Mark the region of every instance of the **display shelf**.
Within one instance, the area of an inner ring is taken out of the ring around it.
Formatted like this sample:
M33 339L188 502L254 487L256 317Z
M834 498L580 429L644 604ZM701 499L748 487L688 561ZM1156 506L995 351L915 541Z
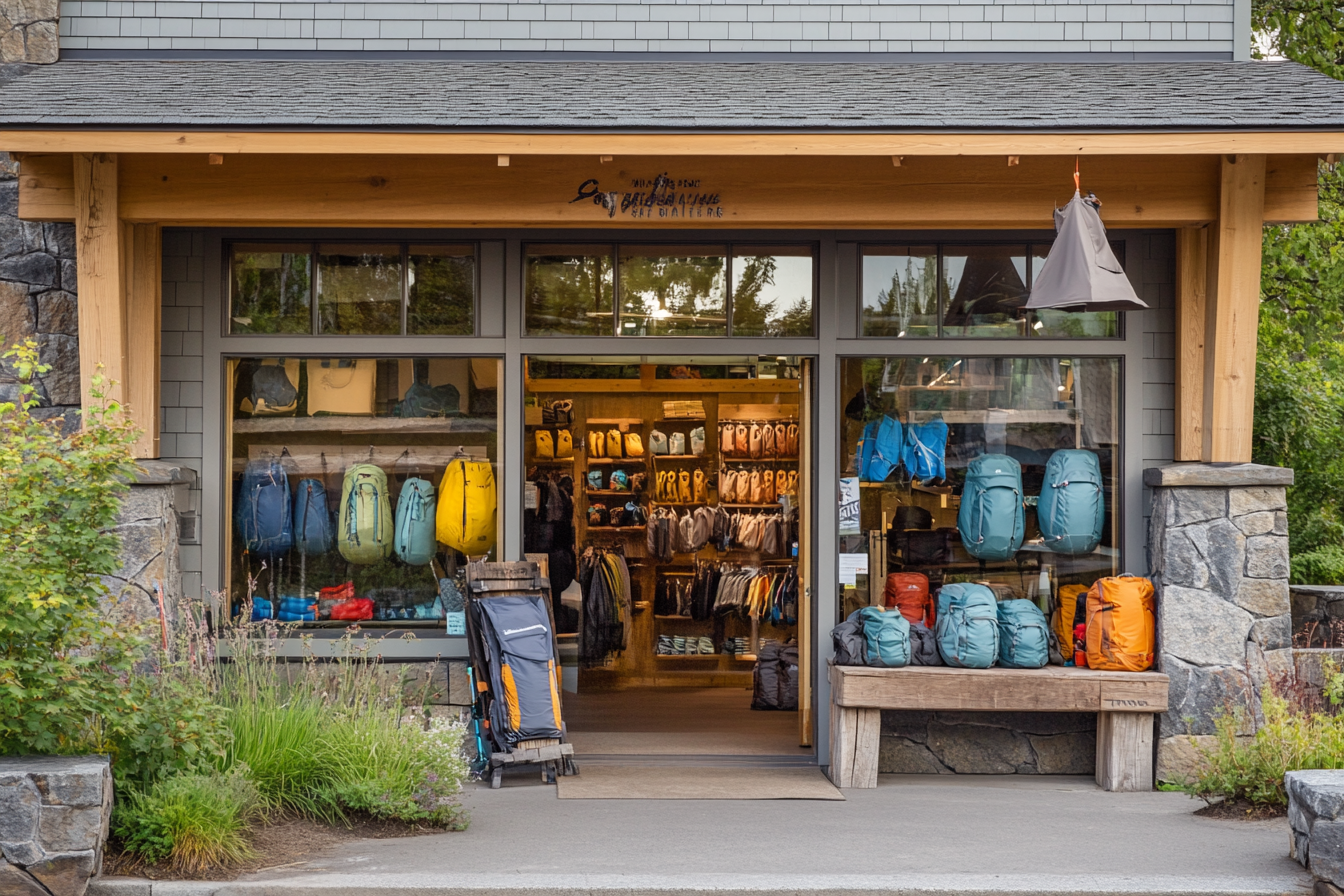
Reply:
M689 418L657 418L652 422L656 424L688 424L704 423L708 422L706 417Z
M725 456L721 459L724 465L729 465L738 463L745 464L757 464L773 462L796 463L800 460L797 456L780 456L755 458L747 457Z
M671 615L655 615L653 619L660 620L685 621L696 621L693 616ZM697 620L703 622L713 620Z
M693 461L707 460L711 459L709 454L696 455L692 454L674 455L666 454L651 454L652 458L659 461L666 460L682 460Z
M646 530L647 526L641 525L639 526L623 526L619 527L607 526L587 526L587 531L613 532L630 531L641 531Z
M757 654L743 654L741 655L729 655L731 660L741 662L756 662L757 658Z
M616 464L645 465L645 458L609 458L605 457L597 458L590 457L586 460L588 464Z
M658 654L654 653L655 658L659 660L697 660L701 661L710 660L717 661L723 654L718 653L710 654Z
M604 490L584 489L584 495L605 496L609 497L613 496L636 497L630 490Z
M744 509L782 509L782 505L777 502L765 504L735 503L721 503L717 505L725 508Z
M234 419L232 425L234 434L319 432L352 433L496 433L497 425L495 419L475 418L419 418L331 416L327 417L258 417Z

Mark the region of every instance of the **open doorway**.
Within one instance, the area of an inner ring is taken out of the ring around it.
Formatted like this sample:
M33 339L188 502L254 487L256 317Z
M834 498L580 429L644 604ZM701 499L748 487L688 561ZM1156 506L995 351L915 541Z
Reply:
M588 757L705 756L811 759L811 686L805 649L809 608L809 363L805 358L752 356L679 358L581 358L534 356L526 358L524 548L529 558L545 560L553 588L553 605L562 651L564 716L577 754Z

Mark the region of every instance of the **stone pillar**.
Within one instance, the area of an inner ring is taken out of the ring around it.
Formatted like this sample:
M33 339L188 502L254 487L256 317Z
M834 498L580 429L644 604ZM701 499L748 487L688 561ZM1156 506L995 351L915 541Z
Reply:
M0 892L9 896L84 896L90 879L100 873L103 847L107 837L113 798L113 786L108 759L103 756L0 756Z
M0 63L22 63L45 64L56 63L59 55L59 0L0 0Z
M1149 539L1150 571L1156 590L1158 609L1157 668L1170 676L1170 710L1160 717L1157 765L1158 780L1187 779L1198 758L1195 747L1211 743L1216 715L1227 707L1244 710L1241 734L1253 734L1260 719L1260 691L1272 675L1290 675L1293 669L1285 487L1294 481L1291 469L1251 464L1180 464L1145 470L1144 482L1154 490Z
M139 461L141 474L124 500L120 519L115 530L121 540L121 569L106 581L116 605L113 612L129 620L141 622L157 620L159 615L155 583L161 584L164 592L164 606L170 630L175 627L182 595L182 580L179 551L177 511L181 509L196 475L192 470L162 461Z

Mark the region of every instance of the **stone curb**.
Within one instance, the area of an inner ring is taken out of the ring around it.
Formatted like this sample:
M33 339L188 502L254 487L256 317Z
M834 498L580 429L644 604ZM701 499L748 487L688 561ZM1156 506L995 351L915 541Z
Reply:
M1096 896L1101 893L1134 896L1301 896L1309 882L1304 875L1268 875L1256 878L1151 876L915 874L905 875L776 875L722 874L682 875L670 880L667 875L545 875L355 874L337 873L281 879L228 882L188 881L152 881L124 877L93 881L87 896L355 896L397 893L418 896L489 896L505 892L541 896L575 896L598 893L608 896L689 896L702 893L714 896L793 896L812 893L839 896L1001 896L1005 894L1045 894L1049 896Z

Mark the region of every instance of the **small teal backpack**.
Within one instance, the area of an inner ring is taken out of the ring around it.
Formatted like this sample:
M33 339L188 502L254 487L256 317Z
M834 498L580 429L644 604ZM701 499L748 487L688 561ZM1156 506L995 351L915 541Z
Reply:
M1025 522L1021 470L1020 464L1013 458L1000 454L986 454L976 458L969 464L958 513L957 524L965 550L979 560L1002 561L1012 559L1023 543Z
M903 462L911 477L921 481L946 478L945 457L949 428L942 419L934 419L918 424L909 424L906 428L906 438L903 450Z
M1037 509L1037 520L1047 548L1057 553L1073 555L1090 553L1096 549L1102 537L1105 513L1103 483L1099 460L1094 452L1082 449L1056 450L1048 459Z
M879 607L866 607L858 611L866 644L867 665L879 667L903 667L909 664L911 653L910 624L899 611L885 611Z
M1049 657L1049 639L1046 619L1042 612L1033 602L1023 599L1000 601L997 606L999 634L999 665L1010 668L1042 668L1047 664Z
M436 548L436 507L434 486L427 480L420 478L410 478L402 485L396 510L394 529L394 552L403 562L413 566L422 566L430 563Z
M939 591L937 601L936 638L939 652L946 665L965 668L990 668L998 659L1000 645L997 603L993 592L984 585L955 583L943 586Z

